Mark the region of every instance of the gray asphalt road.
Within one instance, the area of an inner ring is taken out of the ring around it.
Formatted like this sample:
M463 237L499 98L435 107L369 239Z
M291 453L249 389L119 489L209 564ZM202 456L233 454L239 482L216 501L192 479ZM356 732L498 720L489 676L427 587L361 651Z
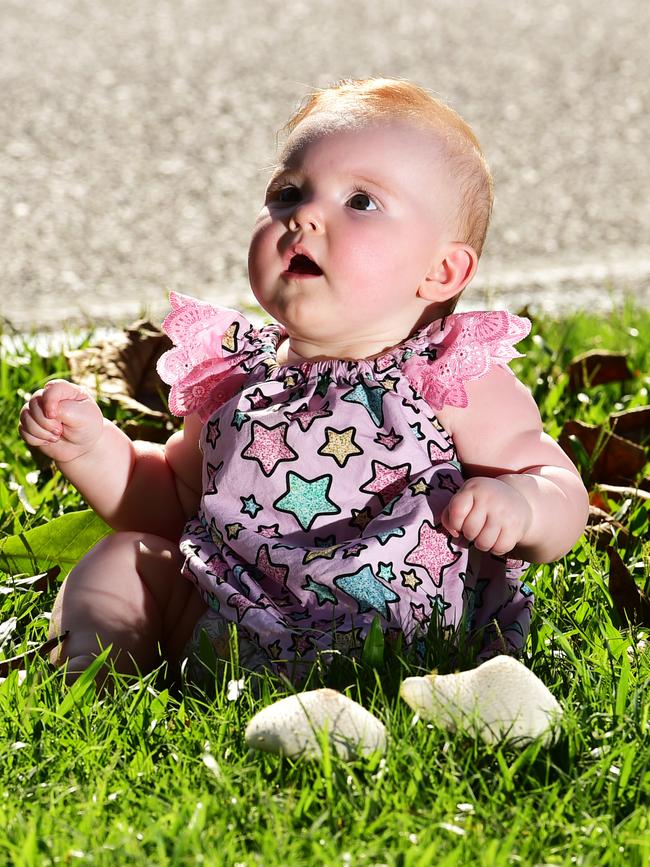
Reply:
M93 319L119 324L143 309L160 316L169 288L235 305L247 299L246 242L275 150L275 133L309 88L341 77L383 74L410 77L442 94L474 126L494 171L497 194L493 226L478 277L464 304L527 303L552 309L574 305L607 306L627 291L650 301L649 89L650 73L650 5L642 0L576 0L528 2L524 0L326 0L175 0L41 0L2 0L0 7L0 313L20 330Z

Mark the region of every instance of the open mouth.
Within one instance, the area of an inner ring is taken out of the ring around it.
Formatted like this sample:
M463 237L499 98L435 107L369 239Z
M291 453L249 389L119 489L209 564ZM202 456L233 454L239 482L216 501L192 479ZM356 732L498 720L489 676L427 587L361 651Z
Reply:
M303 254L295 254L291 259L287 271L291 273L304 275L319 276L323 274L322 269L312 260L307 256Z

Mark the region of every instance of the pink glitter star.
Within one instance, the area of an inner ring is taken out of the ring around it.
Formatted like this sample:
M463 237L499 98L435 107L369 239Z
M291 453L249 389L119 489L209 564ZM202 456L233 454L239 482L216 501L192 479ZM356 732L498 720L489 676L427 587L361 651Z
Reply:
M310 410L305 402L297 411L286 413L286 417L292 422L297 421L302 431L306 432L309 428L315 419L329 417L333 413L328 409L329 405L327 401L321 409L314 410Z
M289 571L288 567L280 564L273 563L270 559L269 549L266 544L259 549L256 561L256 567L259 572L273 583L279 587L283 585L286 577Z
M286 444L286 436L288 425L285 421L273 427L269 428L257 421L252 423L251 441L241 454L242 458L258 461L265 476L270 476L279 462L284 461L294 461L297 457L297 453Z
M403 437L395 432L394 428L391 428L390 432L386 434L386 433L379 432L374 441L386 447L390 452L394 449L396 445L402 441Z
M266 526L262 525L258 526L257 532L262 536L268 539L276 538L280 538L279 528L279 524L275 523L277 524Z
M410 606L412 614L413 619L421 626L425 624L427 620L427 614L423 603L419 604L418 603L410 602Z
M208 575L214 579L216 584L221 584L225 583L225 577L230 568L223 560L220 555L217 553L211 556L206 562L207 569L206 571Z
M417 565L426 570L435 586L439 587L442 583L442 573L443 569L457 561L461 555L450 548L448 538L442 527L436 529L429 521L424 521L420 528L418 545L406 555L404 562L410 565Z
M377 493L384 505L403 491L408 482L411 467L408 463L395 467L391 467L378 461L372 461L373 476L359 489L366 492Z

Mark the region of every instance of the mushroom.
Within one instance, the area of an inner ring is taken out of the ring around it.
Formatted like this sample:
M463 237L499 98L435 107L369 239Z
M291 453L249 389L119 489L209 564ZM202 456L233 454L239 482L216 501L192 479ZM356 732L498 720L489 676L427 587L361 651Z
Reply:
M421 677L411 677L404 680L400 688L401 697L422 718L434 721L451 730L464 729L481 736L486 743L491 744L503 741L513 744L523 745L537 738L542 738L542 743L547 746L554 741L554 726L562 714L562 709L545 685L521 663L512 657L503 655L492 658L473 670L445 675L433 674Z
M384 725L372 714L356 702L332 689L318 689L290 696L276 702L257 713L248 723L245 733L246 742L250 748L292 757L319 758L322 754L323 739L327 738L331 750L344 761L378 752L383 753L386 747L386 731Z

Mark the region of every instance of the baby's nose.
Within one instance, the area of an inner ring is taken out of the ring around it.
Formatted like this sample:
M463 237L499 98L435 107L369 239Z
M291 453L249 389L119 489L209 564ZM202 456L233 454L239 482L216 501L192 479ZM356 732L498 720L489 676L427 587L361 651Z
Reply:
M289 229L292 231L302 230L317 233L322 233L324 225L324 220L322 212L318 205L314 200L300 202L294 209L289 219Z

